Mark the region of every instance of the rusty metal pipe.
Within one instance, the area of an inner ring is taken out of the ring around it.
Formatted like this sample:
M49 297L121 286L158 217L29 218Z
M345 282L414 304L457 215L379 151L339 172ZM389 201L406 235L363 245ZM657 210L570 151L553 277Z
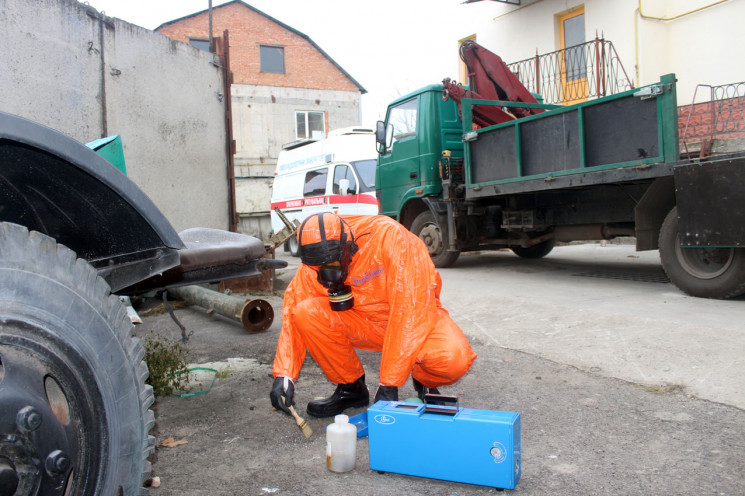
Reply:
M266 331L273 322L274 314L272 306L266 300L256 299L250 300L228 295L199 286L191 285L167 289L169 293L178 298L224 316L241 323L246 330L251 333L258 333Z

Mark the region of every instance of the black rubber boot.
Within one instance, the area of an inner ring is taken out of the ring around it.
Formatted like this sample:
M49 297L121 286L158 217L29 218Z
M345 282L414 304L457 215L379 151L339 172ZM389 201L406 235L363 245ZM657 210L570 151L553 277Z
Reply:
M331 397L321 400L315 400L308 403L307 408L307 413L312 416L318 418L323 418L332 417L341 413L346 409L367 406L369 403L369 392L365 382L365 376L364 374L353 383L345 384L339 384Z
M437 388L428 388L414 378L412 377L413 384L419 398L423 401L426 394L441 394Z

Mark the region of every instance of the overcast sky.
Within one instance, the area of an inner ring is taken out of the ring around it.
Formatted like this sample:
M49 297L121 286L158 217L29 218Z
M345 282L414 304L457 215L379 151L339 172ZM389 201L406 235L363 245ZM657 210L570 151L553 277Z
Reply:
M362 97L363 126L373 126L375 121L383 116L388 101L424 85L439 82L446 77L457 78L457 41L477 31L480 25L492 18L499 4L488 0L466 5L457 0L244 0L255 8L307 35L369 92ZM161 24L208 8L209 0L87 0L90 5L105 14L153 30ZM213 0L213 7L226 3L228 0Z

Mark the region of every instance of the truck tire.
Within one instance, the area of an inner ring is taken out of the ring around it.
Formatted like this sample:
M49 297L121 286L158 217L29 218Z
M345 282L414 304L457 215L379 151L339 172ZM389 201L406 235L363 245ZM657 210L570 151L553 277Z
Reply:
M295 257L299 257L300 255L300 249L297 240L296 236L292 236L287 242L291 256Z
M145 494L142 484L151 471L146 458L154 448L154 437L147 435L155 420L150 405L154 402L152 388L144 383L148 373L142 343L132 335L132 325L120 300L109 292L109 286L85 260L77 259L75 253L47 236L12 223L0 223L0 404L0 470L12 494L128 495Z
M537 259L542 258L549 254L553 249L555 245L555 239L550 239L536 245L530 247L514 246L510 247L514 254L522 258L531 259Z
M452 252L447 250L445 241L443 240L442 231L434 216L430 210L426 210L417 215L413 222L410 230L422 240L427 247L431 258L435 266L439 268L444 268L452 266L458 258L460 253L459 251Z
M673 207L663 222L659 237L659 251L663 268L669 279L680 289L688 295L699 297L722 299L730 298L745 293L745 248L681 248L679 243L677 207Z

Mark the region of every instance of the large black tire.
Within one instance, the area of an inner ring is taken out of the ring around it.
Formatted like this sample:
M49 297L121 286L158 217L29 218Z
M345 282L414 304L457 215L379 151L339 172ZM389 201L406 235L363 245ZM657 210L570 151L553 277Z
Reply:
M16 494L67 495L144 495L143 482L151 470L146 458L154 448L154 437L147 435L155 420L149 406L153 403L152 388L144 383L148 373L142 343L132 335L132 325L120 300L109 293L108 285L85 260L75 258L75 253L46 236L14 224L0 222L0 406L0 471L10 484L17 483Z
M518 257L529 259L537 259L542 258L549 254L553 249L555 245L555 239L550 239L536 245L530 247L512 246L510 248Z
M460 253L459 251L447 251L445 239L443 239L442 230L431 211L425 210L416 217L413 222L410 230L422 240L427 247L431 258L435 266L439 268L444 268L452 266L458 258Z
M659 237L659 251L663 268L669 279L680 289L691 296L721 299L737 296L745 292L745 248L681 248L679 243L677 207L674 207L668 214L663 223Z

